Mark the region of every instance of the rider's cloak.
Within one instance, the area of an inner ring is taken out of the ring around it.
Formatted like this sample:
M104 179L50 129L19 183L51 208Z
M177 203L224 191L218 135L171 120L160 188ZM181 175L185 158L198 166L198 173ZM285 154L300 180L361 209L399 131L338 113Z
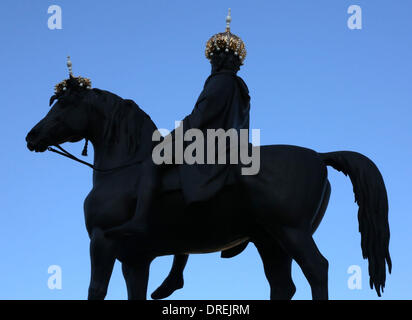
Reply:
M232 71L227 70L212 73L208 78L191 114L188 115L183 121L183 132L194 128L202 130L204 141L204 158L205 164L188 164L184 161L178 168L183 194L187 203L207 200L214 196L225 185L235 183L239 166L229 163L229 147L224 151L226 154L226 164L217 164L217 155L218 146L216 140L215 147L216 152L214 156L216 164L207 164L207 152L210 151L207 147L207 129L222 129L226 132L230 129L235 129L239 138L240 136L240 129L249 129L249 122L250 100L249 92L246 83ZM191 142L184 141L185 149Z

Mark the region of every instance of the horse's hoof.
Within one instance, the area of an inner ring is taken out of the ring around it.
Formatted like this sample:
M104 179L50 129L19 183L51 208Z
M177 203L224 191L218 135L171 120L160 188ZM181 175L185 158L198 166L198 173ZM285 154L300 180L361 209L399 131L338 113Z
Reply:
M156 300L163 299L167 298L177 290L183 288L184 282L183 277L167 277L163 283L151 294L152 299Z

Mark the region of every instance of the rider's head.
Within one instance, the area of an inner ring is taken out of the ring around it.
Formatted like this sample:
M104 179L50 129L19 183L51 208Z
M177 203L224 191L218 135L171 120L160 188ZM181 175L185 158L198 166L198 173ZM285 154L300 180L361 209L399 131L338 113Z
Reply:
M231 52L226 52L222 50L221 52L215 52L215 54L211 57L210 61L212 68L212 73L218 72L224 70L232 71L236 74L239 70L241 65L242 65L241 61L237 55L235 55Z
M228 15L226 18L226 31L221 33L217 33L208 40L206 44L206 48L205 52L206 58L210 60L212 67L212 73L224 70L229 70L236 73L240 68L246 56L246 50L244 42L236 35L231 33L230 26L231 18L230 9Z

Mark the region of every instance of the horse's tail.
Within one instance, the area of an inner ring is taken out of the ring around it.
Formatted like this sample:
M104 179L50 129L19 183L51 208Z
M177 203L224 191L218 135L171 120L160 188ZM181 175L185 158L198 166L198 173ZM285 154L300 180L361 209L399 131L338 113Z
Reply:
M392 264L389 252L389 242L390 234L388 220L388 203L386 190L382 176L375 164L365 156L355 152L342 151L338 152L324 153L319 154L324 163L345 174L351 179L355 196L355 201L359 207L358 215L359 227L359 231L361 234L361 245L363 257L369 261L370 286L372 290L374 285L378 296L381 296L380 289L383 293L386 277L386 262L388 266L389 273L391 273Z

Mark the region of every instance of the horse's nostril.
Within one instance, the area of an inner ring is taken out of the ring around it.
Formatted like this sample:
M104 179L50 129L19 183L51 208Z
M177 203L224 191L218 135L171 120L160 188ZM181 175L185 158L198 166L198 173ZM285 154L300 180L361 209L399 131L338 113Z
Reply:
M26 137L26 141L32 140L33 139L38 135L38 131L34 129L32 130L28 133Z
M30 151L34 151L34 146L29 142L27 142L27 147Z

